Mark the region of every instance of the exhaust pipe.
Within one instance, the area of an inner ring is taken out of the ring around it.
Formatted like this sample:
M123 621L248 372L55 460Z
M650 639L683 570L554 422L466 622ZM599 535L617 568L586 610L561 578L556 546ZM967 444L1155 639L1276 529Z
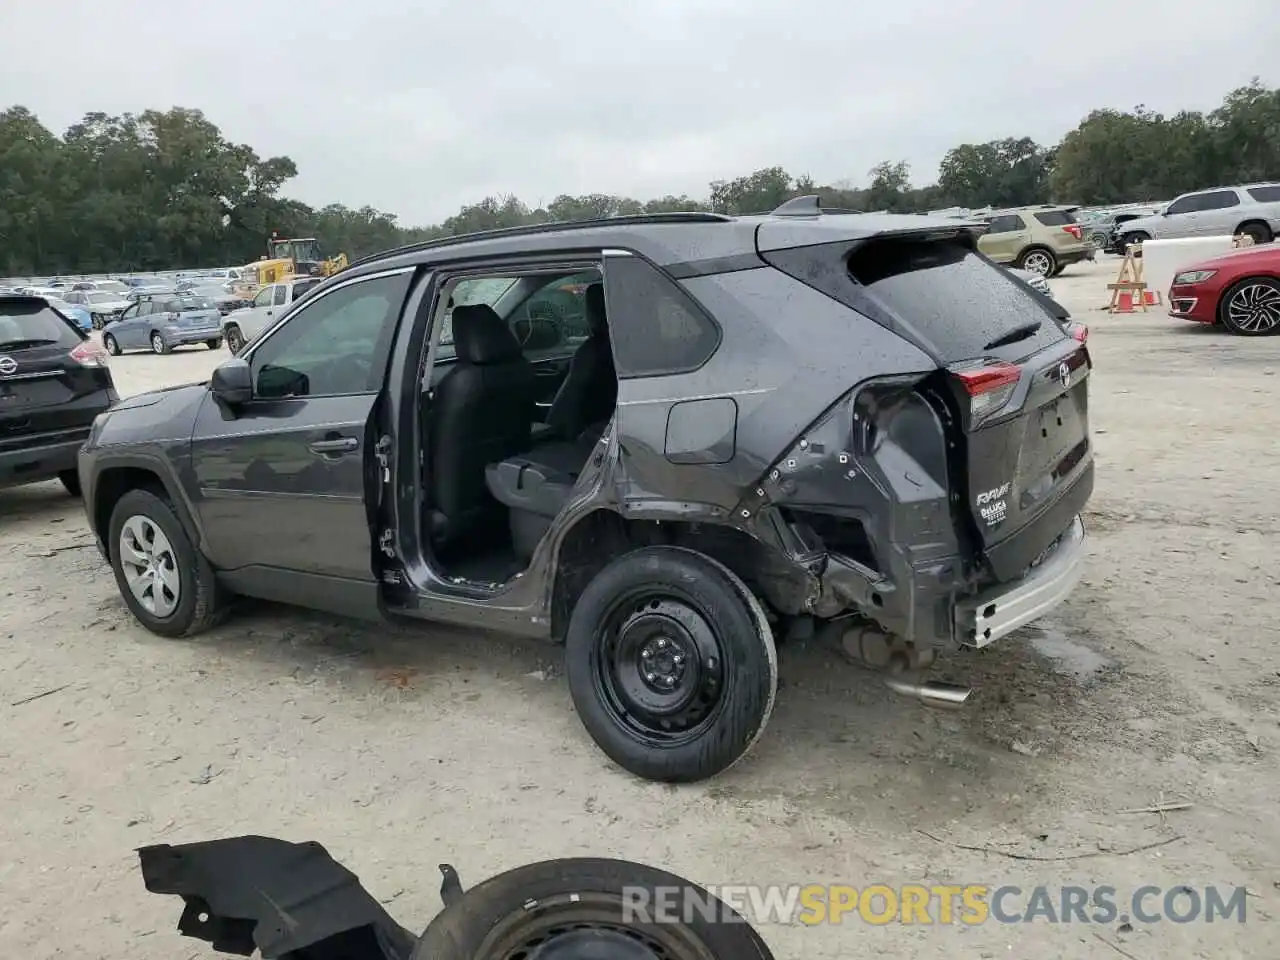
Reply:
M972 688L936 681L925 681L909 678L905 675L900 674L884 678L887 687L895 693L916 699L928 706L946 709L958 709L965 706L972 693Z

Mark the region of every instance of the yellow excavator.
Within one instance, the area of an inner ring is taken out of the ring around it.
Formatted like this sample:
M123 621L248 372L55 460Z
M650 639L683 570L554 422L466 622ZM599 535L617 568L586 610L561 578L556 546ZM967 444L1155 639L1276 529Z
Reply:
M296 276L328 277L347 267L349 263L346 253L340 253L330 259L322 256L317 238L280 238L274 232L268 242L269 261L289 261L292 267L289 272Z

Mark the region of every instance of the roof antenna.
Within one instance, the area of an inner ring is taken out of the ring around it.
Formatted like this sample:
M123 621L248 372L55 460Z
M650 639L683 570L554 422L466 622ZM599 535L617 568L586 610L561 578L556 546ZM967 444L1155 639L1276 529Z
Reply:
M803 217L820 216L822 212L819 195L805 195L788 200L772 211L771 216Z

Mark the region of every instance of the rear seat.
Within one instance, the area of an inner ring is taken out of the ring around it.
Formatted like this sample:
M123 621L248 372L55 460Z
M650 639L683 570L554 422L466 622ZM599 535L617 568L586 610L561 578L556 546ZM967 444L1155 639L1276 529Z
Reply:
M597 442L597 435L592 431L575 441L554 441L538 444L528 452L487 466L485 478L489 492L508 509L513 549L519 559L527 563L551 523L568 501L579 476Z

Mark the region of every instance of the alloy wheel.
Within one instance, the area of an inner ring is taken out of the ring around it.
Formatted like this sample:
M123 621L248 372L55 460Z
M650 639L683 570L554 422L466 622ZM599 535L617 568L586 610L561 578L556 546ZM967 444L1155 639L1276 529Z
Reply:
M151 336L151 344L154 353L159 354L164 353L165 349L164 341L161 335L156 333Z
M1280 323L1280 289L1268 284L1252 283L1235 290L1227 304L1227 315L1231 326L1245 333L1260 334L1276 328Z
M1048 277L1055 268L1049 254L1036 250L1026 255L1023 262L1023 268L1042 277Z
M159 525L145 515L134 515L125 522L121 530L118 547L121 567L134 598L149 613L159 618L169 617L177 607L181 596L181 579L173 547Z

